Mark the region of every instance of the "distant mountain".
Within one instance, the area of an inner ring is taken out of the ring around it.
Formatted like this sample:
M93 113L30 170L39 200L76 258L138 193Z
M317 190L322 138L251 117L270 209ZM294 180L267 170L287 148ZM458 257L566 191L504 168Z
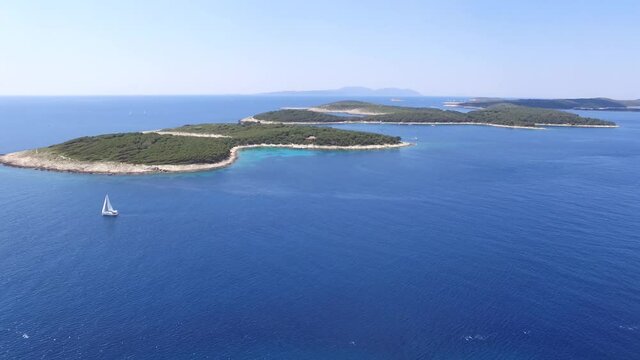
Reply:
M263 93L259 95L294 96L373 96L396 97L403 97L422 96L419 92L409 89L390 88L374 89L363 87L344 87L339 89L327 90L294 91L286 91Z
M539 108L568 110L573 109L606 110L629 111L637 111L632 107L640 105L640 100L617 100L606 98L588 98L566 99L512 99L490 98L476 98L469 101L458 104L459 106L463 106L485 108L499 104L509 104L516 105Z
M639 107L640 105L640 99L636 100L620 100L619 102L629 107Z

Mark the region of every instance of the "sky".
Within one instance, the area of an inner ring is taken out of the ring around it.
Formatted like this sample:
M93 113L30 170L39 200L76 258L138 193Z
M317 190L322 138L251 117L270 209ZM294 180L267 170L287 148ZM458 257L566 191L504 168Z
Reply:
M347 1L246 1L152 0L70 1L1 0L0 5L0 95L155 95L188 94L247 94L272 91L326 89L352 86L412 88L426 95L443 96L576 97L640 98L640 1L634 0L534 0Z

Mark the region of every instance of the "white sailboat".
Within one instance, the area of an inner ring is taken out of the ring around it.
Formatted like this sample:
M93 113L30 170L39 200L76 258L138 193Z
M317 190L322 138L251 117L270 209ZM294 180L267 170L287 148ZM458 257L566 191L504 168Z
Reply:
M114 209L113 208L110 202L108 195L106 195L104 201L102 209L102 215L105 216L116 216L118 215L118 211Z

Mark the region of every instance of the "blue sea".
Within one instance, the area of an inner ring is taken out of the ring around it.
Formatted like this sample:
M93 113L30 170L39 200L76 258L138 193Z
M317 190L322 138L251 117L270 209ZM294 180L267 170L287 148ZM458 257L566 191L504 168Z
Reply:
M525 130L475 126L344 125L338 127L397 135L417 145L408 148L363 152L260 149L242 151L239 161L227 169L200 173L136 176L106 176L48 172L0 166L0 359L640 359L640 113L584 112L580 114L616 121L621 128ZM85 135L142 130L206 122L227 122L284 106L304 106L338 100L334 98L225 96L169 97L0 97L0 154L43 146ZM104 219L99 212L106 192L122 215ZM411 98L400 105L440 107L447 98Z

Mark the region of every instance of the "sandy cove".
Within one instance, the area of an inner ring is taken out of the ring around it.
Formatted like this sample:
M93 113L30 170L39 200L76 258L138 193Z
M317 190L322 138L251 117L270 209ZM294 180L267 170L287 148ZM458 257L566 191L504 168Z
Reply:
M397 148L411 145L411 143L402 142L398 144L378 145L332 146L293 144L263 144L236 146L230 150L230 156L226 159L217 163L205 164L165 165L149 165L112 162L92 162L75 160L44 150L29 150L12 153L0 156L0 164L16 167L65 172L116 175L137 175L159 173L194 172L211 170L226 167L236 161L240 150L256 148L281 148L323 150L373 150Z

